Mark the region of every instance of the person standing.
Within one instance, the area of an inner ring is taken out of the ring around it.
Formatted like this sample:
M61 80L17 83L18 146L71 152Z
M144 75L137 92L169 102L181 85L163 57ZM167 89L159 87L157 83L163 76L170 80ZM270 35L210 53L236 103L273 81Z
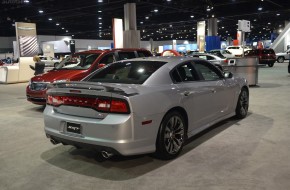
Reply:
M44 73L45 63L41 61L39 57L37 55L33 57L33 61L35 62L35 66L30 65L30 68L35 71L34 74L34 75L38 75Z

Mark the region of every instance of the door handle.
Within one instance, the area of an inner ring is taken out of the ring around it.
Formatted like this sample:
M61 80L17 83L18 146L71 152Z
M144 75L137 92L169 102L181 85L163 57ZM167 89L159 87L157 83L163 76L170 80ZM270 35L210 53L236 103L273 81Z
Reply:
M211 91L212 93L216 93L217 91L213 89Z
M190 92L189 91L185 91L183 94L185 95L183 96L189 96L190 94Z

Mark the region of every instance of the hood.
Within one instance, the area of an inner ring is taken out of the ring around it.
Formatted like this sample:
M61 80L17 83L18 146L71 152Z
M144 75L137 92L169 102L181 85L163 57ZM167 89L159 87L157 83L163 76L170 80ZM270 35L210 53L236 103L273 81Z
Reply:
M282 52L278 53L275 54L277 55L286 55L288 53Z
M63 80L67 79L72 80L79 80L75 78L79 78L77 76L87 72L87 70L52 70L43 74L35 76L30 80L36 82L36 81L47 82L53 82L57 80Z

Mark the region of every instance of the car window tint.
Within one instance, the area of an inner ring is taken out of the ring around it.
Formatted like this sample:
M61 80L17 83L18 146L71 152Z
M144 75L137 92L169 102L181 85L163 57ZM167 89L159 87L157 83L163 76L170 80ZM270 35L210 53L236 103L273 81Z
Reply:
M206 56L206 60L215 60L215 58L211 56Z
M100 63L103 64L108 64L113 62L116 61L114 54L110 54L105 56L101 59Z
M201 63L197 63L195 64L194 65L195 69L201 74L204 79L204 80L208 81L215 80L219 80L220 78L220 77L216 70L212 67L208 65Z
M149 53L150 52L145 51L137 51L139 57L148 57L152 55Z
M95 73L90 77L89 77L88 81L97 82L119 83L130 84L141 84L145 82L153 73L166 63L167 62L149 61L132 61L134 62L125 61L123 62L118 62L110 65L102 69Z
M135 52L118 52L119 56L119 59L122 60L134 58L136 57L135 54Z
M172 78L174 82L182 82L182 81L179 75L177 70L175 68L171 74Z
M187 64L184 64L178 67L177 70L182 81L186 82L187 81L194 81L198 78L194 75L193 70L194 70L193 66L189 63L185 63Z

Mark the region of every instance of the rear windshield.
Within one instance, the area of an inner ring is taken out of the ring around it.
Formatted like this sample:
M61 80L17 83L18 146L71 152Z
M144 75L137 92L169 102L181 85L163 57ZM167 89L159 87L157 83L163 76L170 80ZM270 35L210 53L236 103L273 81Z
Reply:
M115 83L132 84L143 84L152 74L166 63L167 62L149 61L127 61L125 62L119 62L111 64L104 68L98 71L89 78L88 81L97 82Z
M55 69L58 70L85 70L89 68L91 68L90 67L100 55L101 54L80 54L78 55L70 56L66 58L62 61L61 62Z

